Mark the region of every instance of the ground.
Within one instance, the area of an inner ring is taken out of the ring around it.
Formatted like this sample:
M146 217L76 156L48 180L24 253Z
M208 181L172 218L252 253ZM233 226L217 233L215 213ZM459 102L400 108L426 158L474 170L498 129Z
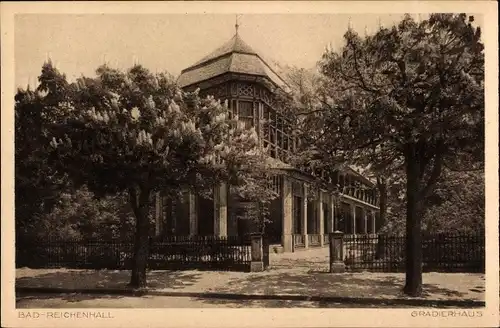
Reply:
M192 270L186 271L149 271L148 276L148 285L151 290L168 295L133 297L120 296L59 294L48 295L18 294L17 307L189 307L345 307L344 298L361 299L357 302L352 302L350 306L361 304L371 307L376 299L376 305L381 306L386 302L409 299L401 291L404 281L404 273L373 273L369 272L334 274L328 273L328 248L323 248L294 253L278 254L271 254L271 266L267 271L254 273L205 271ZM49 269L39 270L22 268L16 270L16 287L50 287L70 289L124 289L130 278L130 271ZM484 274L448 273L425 273L423 277L424 283L424 293L420 300L441 302L454 301L484 301ZM207 294L217 294L217 297L206 297ZM233 295L225 299L219 295Z
M370 307L379 308L385 305L375 304L348 304L337 302L303 301L281 300L243 300L211 299L188 297L152 296L131 297L123 296L109 296L90 294L32 294L18 297L16 304L16 308L119 308L347 308L363 308ZM406 308L411 307L406 305L391 306L386 306L392 308L397 307Z

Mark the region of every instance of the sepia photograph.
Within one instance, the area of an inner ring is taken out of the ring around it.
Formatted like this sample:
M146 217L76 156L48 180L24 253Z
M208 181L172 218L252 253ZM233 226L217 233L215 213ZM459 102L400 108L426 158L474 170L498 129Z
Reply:
M487 22L484 9L467 11L444 11L356 12L255 12L231 7L220 12L119 12L17 13L12 18L13 93L1 92L9 101L11 117L12 177L12 290L17 322L36 325L42 317L48 323L76 322L108 325L117 314L113 309L352 309L352 316L363 316L362 309L405 309L409 327L412 319L461 320L460 325L471 326L488 315L498 326L498 267L487 270L487 245L493 243L495 262L498 256L498 197L487 203L487 183L498 183L498 171L490 181L485 172L488 161L486 121L498 129L497 113L487 119L485 49L490 40L484 37ZM496 300L487 303L486 272L493 274ZM496 306L496 314L486 313L486 305ZM487 212L497 216L488 227ZM2 271L6 259L2 242Z

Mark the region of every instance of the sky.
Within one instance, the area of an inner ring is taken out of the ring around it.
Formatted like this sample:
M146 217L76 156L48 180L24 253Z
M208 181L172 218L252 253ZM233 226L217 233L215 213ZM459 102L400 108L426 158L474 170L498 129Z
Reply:
M15 17L15 79L16 87L25 87L28 83L33 86L41 71L42 64L50 57L52 61L61 72L65 73L70 81L82 75L94 76L96 68L106 62L110 66L114 68L127 69L137 62L154 72L159 71L167 71L176 76L185 68L194 63L227 41L234 35L236 15L222 14L99 14L22 14ZM242 39L267 59L276 61L283 65L290 65L308 69L313 68L321 56L327 44L332 43L334 49L342 44L342 37L349 25L360 33L371 33L376 31L381 23L384 26L392 25L401 19L403 15L395 14L378 15L370 14L349 15L345 14L249 14L239 16L239 33Z

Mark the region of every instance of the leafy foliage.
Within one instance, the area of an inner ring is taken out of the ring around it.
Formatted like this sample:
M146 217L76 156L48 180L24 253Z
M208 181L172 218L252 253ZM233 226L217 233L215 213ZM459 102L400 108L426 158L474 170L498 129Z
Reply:
M49 213L41 217L34 233L29 235L29 239L34 240L45 240L54 238L57 240L80 239L85 239L108 240L113 239L130 240L133 235L135 220L134 216L129 204L127 195L121 194L105 197L97 199L85 186L73 192L62 192L58 204L54 206L53 210Z
M54 128L51 144L56 150L57 159L76 181L87 184L91 190L101 193L114 193L134 187L145 188L150 191L179 191L186 187L204 191L209 189L219 181L228 181L231 185L240 186L259 179L251 173L255 167L261 167L265 164L259 152L255 131L246 131L234 121L229 120L227 108L212 98L199 99L196 93L186 94L176 87L171 78L164 74L153 75L140 66L135 66L126 74L104 66L98 69L96 79L81 78L71 87L74 101L65 108L61 107L62 112Z
M444 170L443 174L437 183L433 191L425 200L426 208L422 220L422 231L427 234L452 233L475 233L479 231L484 231L485 205L485 190L484 173L480 171L459 172L455 172L448 170ZM403 234L406 226L405 217L406 210L405 205L406 198L403 185L391 185L389 199L390 209L388 214L387 223L383 231L392 234Z
M403 145L427 143L421 154L428 163L433 161L435 153L446 153L446 161L451 163L456 161L457 156L471 150L478 155L484 133L482 127L484 96L484 66L483 45L479 42L480 31L468 23L466 15L431 15L430 19L417 23L409 15L397 26L379 31L374 35L363 39L350 29L345 35L346 44L340 53L326 51L320 65L325 78L320 94L323 98L324 111L321 116L334 126L320 142L328 143L334 133L335 150L347 152L361 162L370 162L383 167L397 160L403 161Z

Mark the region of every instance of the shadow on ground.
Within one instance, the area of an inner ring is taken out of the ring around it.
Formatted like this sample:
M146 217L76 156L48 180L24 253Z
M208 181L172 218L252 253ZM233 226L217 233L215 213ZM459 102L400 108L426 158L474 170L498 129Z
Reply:
M366 273L348 273L333 275L321 268L311 270L290 272L286 270L273 269L266 275L255 274L242 279L228 281L225 285L211 290L211 292L222 293L256 294L273 295L285 294L292 295L310 295L320 297L328 297L332 295L342 297L366 299L379 299L381 304L392 299L412 299L401 292L404 285L404 275L381 275ZM424 292L419 299L426 300L471 302L471 294L453 289L446 288L438 284L424 283L423 288ZM479 293L484 292L484 287L476 286L472 292ZM322 307L329 307L327 302L318 306ZM208 302L220 302L220 300L204 300ZM280 302L280 306L288 304Z
M77 289L93 289L104 288L117 291L116 293L112 292L108 295L103 297L120 298L120 291L127 290L131 290L128 286L131 276L131 272L127 270L122 271L98 270L93 271L89 270L73 270L55 271L30 276L20 277L16 278L15 288L30 287L35 293L37 288L61 288L66 290ZM184 271L151 271L147 273L148 288L155 289L161 289L165 288L176 289L182 289L195 284L202 276L202 272ZM97 298L102 298L104 294L87 295L67 294L67 301L79 301L78 297L86 297L86 299ZM49 298L54 296L46 295ZM15 295L21 295L21 292ZM35 298L40 298L40 296L36 296Z
M220 287L214 290L216 292L236 292L244 294L262 292L268 295L286 293L308 295L323 295L341 292L345 292L346 296L359 297L367 297L396 296L401 294L401 290L404 283L404 279L392 276L371 278L364 275L362 279L355 274L346 273L341 275L336 275L332 280L332 274L325 272L312 270L304 273L292 272L294 273L280 272L275 274L263 275L254 275L245 279L229 281L224 287ZM444 288L431 284L423 284L424 293L422 297L440 295L442 296L458 298L467 296L466 294L453 290ZM314 283L310 282L314 279Z

